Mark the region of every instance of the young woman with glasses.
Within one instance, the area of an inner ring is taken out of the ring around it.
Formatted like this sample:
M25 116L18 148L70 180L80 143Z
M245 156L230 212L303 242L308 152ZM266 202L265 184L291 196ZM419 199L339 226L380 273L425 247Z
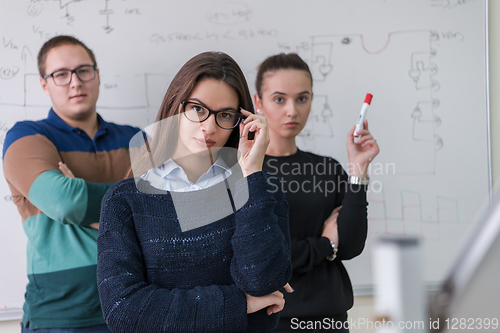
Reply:
M278 313L284 306L283 295L277 290L283 287L290 293L291 289L287 283L291 275L290 246L288 223L288 208L283 192L273 190L278 185L261 170L269 139L265 117L254 114L251 97L242 71L232 58L223 53L207 52L193 57L179 71L170 84L153 127L145 129L146 142L140 134L131 146L133 178L124 180L111 187L103 200L98 241L98 285L104 316L109 327L117 332L269 332L278 324Z
M295 289L295 293L285 295L286 305L280 316L280 322L276 331L285 332L296 332L298 328L307 328L307 322L322 322L317 331L337 328L341 331L347 331L347 310L353 306L353 295L350 280L342 262L357 256L363 251L367 233L366 186L369 181L367 174L369 164L379 152L379 147L368 129L367 121L359 133L358 140L354 141L354 127L347 133L347 153L349 161L349 176L335 159L306 152L297 148L296 137L305 126L310 112L313 95L312 86L312 76L308 66L297 54L279 54L268 58L260 64L257 76L254 99L257 112L266 116L270 134L270 141L263 166L281 180L289 207L293 273L290 283Z

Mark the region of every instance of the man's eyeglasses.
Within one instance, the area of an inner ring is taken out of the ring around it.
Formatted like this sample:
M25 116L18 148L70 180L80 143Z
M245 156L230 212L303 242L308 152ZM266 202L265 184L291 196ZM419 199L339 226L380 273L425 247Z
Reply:
M211 114L215 114L215 120L218 126L224 129L231 129L236 127L241 119L245 118L242 113L238 112L238 110L231 108L226 108L222 110L216 111L211 110L207 107L199 103L189 101L185 101L181 103L183 107L184 114L189 121L201 123L206 120Z
M74 73L75 73L79 80L83 82L92 81L95 77L97 67L94 65L82 65L72 70L66 69L59 70L47 75L43 76L46 81L50 77L52 77L55 85L62 86L70 84Z

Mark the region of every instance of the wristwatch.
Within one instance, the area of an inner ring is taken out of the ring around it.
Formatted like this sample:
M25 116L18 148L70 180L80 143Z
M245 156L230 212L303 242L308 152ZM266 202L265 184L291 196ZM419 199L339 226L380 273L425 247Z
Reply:
M348 178L348 182L349 184L360 185L368 185L370 181L370 179L368 176L364 177L349 176Z
M336 258L338 250L337 246L336 245L333 241L330 241L330 244L332 248L333 252L333 254L326 257L327 260L332 261Z

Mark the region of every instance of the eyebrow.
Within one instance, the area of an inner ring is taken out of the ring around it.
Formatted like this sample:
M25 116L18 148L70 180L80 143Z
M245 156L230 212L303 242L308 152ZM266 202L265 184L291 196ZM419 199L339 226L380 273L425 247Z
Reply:
M49 73L54 73L58 71L65 70L72 70L66 67L64 67L56 69ZM76 69L83 66L93 66L93 64L84 64L80 65L74 68L75 69Z
M188 102L189 101L194 101L201 105L202 106L210 110L215 111L234 111L239 112L239 108L227 107L217 110L213 110L211 109L204 103L198 99L196 98L189 98Z
M286 95L284 96L288 95L282 92L276 91L270 95L276 95L274 94L281 95ZM311 93L310 92L306 90L306 91L301 92L296 95L308 94L310 95Z

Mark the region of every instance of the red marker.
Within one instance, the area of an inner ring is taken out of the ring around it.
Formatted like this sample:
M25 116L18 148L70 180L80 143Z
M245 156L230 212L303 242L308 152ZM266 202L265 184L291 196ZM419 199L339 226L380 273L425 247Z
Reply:
M368 107L371 103L373 96L372 94L367 93L365 100L362 106L359 118L354 132L354 136L357 136L358 131L362 130L363 128L363 124L366 117L366 112L367 114Z

